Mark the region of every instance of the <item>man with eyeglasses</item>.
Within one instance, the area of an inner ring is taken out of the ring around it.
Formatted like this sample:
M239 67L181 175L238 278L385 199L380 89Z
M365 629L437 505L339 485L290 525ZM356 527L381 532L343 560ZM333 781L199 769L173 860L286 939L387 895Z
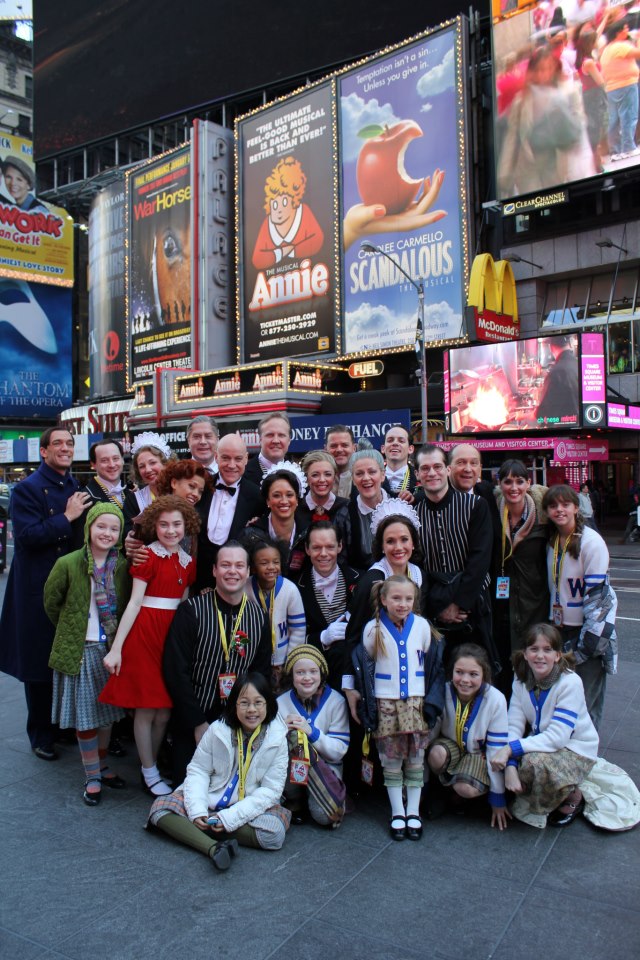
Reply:
M497 663L497 654L492 636L489 569L493 543L492 525L487 504L478 495L459 492L449 484L450 469L446 452L434 445L426 444L418 450L415 459L417 476L426 496L415 505L421 524L420 538L428 579L428 614L446 637L445 661L454 646L462 642L477 642L488 651L492 665Z
M209 724L221 716L225 701L238 675L249 670L258 671L270 680L272 644L269 620L260 607L246 598L245 588L249 575L248 551L236 541L229 541L219 548L213 568L215 589L187 600L178 608L166 641L163 660L164 679L174 704L172 716L173 750L173 779L175 784L183 783L187 765Z

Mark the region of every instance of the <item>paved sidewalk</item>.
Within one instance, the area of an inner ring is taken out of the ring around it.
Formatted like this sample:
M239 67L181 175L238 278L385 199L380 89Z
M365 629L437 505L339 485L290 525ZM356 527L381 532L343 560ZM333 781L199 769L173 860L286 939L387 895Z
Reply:
M570 829L538 831L516 822L502 835L481 821L448 816L426 827L422 842L397 844L388 838L386 805L369 796L338 831L327 832L312 826L292 827L283 850L275 854L243 849L227 874L219 874L198 854L142 829L149 803L139 787L137 769L132 755L117 765L131 783L127 791L107 792L99 808L88 808L81 801L82 777L77 748L64 745L58 763L41 762L30 752L24 728L25 713L22 685L0 674L0 956L5 960L72 958L76 960L143 960L249 958L256 960L325 960L332 957L354 960L474 960L542 956L547 960L612 958L634 960L640 955L640 830L618 835L600 833L580 819ZM610 681L600 752L640 781L640 663L622 663L619 676Z

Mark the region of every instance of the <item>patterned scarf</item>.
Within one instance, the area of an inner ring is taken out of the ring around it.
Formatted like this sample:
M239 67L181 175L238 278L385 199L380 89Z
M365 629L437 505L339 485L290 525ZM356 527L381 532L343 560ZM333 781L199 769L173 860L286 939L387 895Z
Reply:
M508 540L512 542L512 552L528 536L536 522L537 517L535 503L530 494L525 493L525 507L521 518L514 528L512 533L508 524L506 534ZM499 515L502 519L505 505L505 498L500 496L498 502L498 509Z
M89 548L87 548L90 575L92 576L94 585L94 595L100 624L110 644L116 633L118 623L117 616L117 600L115 588L114 575L119 553L116 547L110 549L103 567L98 569Z
M562 672L560 664L556 663L547 677L541 680L537 680L529 667L527 667L527 678L525 682L526 689L529 691L534 690L548 690L554 685L559 678Z

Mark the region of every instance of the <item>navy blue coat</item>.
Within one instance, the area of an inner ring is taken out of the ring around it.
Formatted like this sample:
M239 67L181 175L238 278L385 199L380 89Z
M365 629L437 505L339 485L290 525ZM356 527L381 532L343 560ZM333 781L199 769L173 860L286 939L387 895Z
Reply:
M52 677L48 665L55 628L45 613L43 601L44 584L57 559L72 550L72 525L64 515L68 498L79 489L77 481L68 474L61 475L42 462L37 471L16 485L11 496L10 515L13 523L14 557L9 573L0 623L0 669L22 681L47 681Z

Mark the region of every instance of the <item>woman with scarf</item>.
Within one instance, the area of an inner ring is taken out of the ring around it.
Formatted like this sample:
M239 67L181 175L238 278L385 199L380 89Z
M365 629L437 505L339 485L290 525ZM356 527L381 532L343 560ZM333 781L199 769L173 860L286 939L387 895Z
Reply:
M75 729L85 774L84 803L94 807L100 802L102 786L121 788L125 786L124 780L109 770L106 760L112 723L124 717L125 710L98 702L98 697L109 677L103 659L114 638L119 620L128 602L131 585L124 556L120 553L123 525L122 511L112 503L98 503L89 510L85 524L85 546L60 558L54 566L44 587L44 603L46 612L56 628L49 665L53 670L53 696L52 721L61 727Z
M499 472L498 510L501 524L501 535L494 544L493 575L493 615L494 635L502 664L510 664L512 652L521 648L524 636L532 625L548 618L549 600L546 565L547 520L541 504L546 488L531 485L525 464L516 458L503 462ZM511 670L503 669L495 685L509 698L511 690Z

